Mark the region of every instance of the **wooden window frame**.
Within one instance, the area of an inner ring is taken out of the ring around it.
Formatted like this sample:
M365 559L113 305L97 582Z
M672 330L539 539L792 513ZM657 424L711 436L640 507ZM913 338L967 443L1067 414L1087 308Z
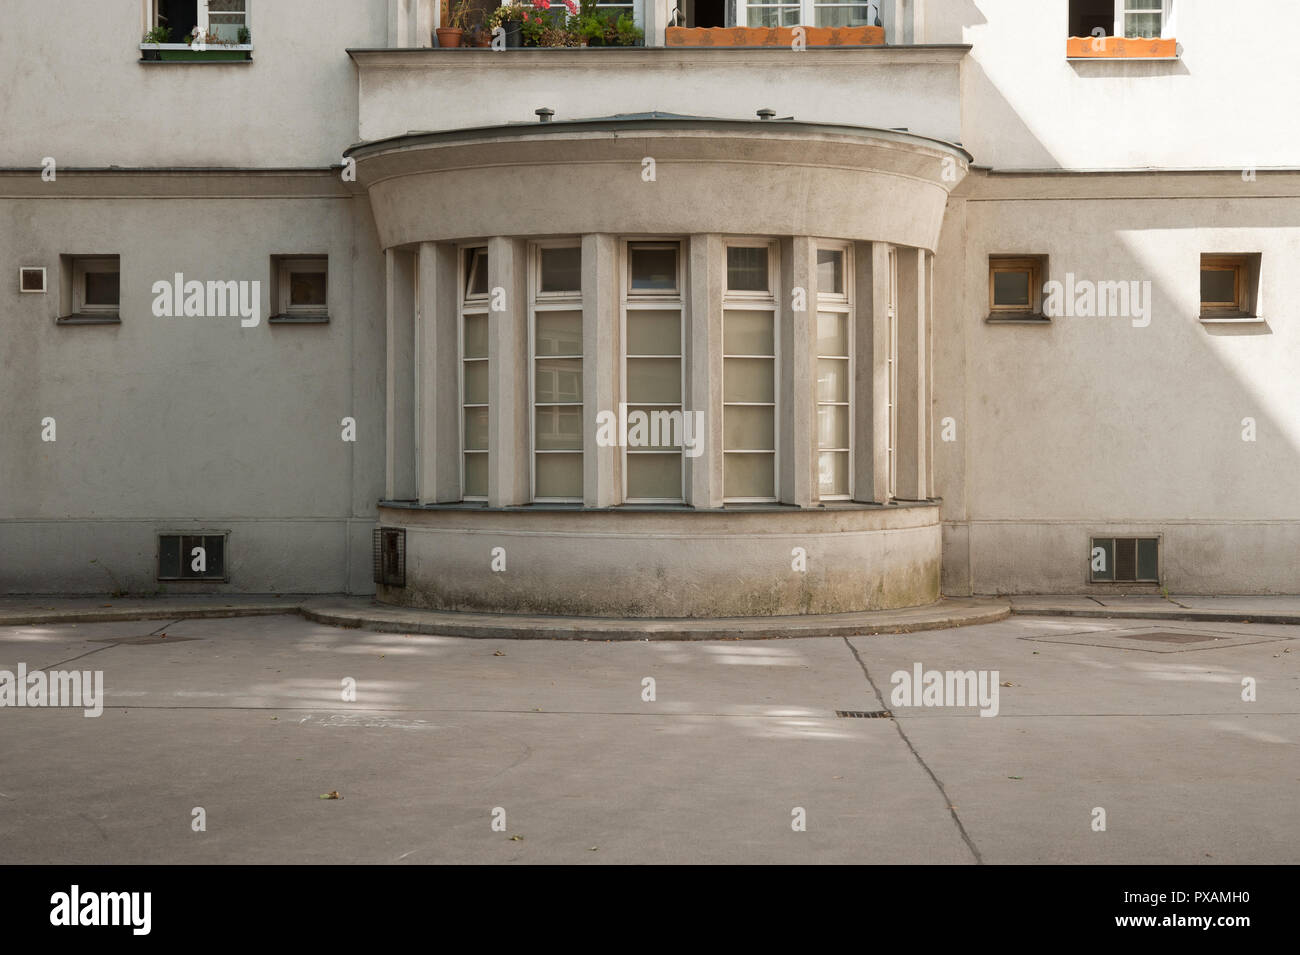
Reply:
M1200 262L1200 268L1198 274L1198 286L1200 274L1209 271L1232 271L1234 275L1234 301L1225 303L1200 301L1200 310L1203 315L1222 317L1248 317L1247 285L1250 267L1249 257L1241 255L1202 254Z
M328 316L329 308L329 278L328 255L293 255L291 256L277 256L276 261L276 288L277 296L275 317L296 318L323 318ZM291 304L293 275L298 272L324 272L326 281L326 295L324 304L298 305Z
M1036 318L1042 316L1042 278L1044 267L1043 258L1032 256L990 255L988 261L988 304L990 317L1006 317L1010 316L1025 317L1032 316ZM1007 272L1029 272L1029 301L1027 305L998 305L995 300L995 274Z
M72 293L73 315L108 316L118 316L120 311L121 285L120 280L120 258L115 256L78 256L72 260ZM119 277L119 291L118 302L110 305L90 304L86 303L86 274L116 273Z

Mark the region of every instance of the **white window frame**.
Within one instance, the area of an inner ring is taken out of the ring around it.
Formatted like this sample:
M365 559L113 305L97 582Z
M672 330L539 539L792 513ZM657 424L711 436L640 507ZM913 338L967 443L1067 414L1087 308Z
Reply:
M120 271L120 258L87 256L74 258L72 265L72 280L73 314L90 315L119 315L121 290ZM111 305L87 304L86 299L85 279L87 274L115 273L119 275L119 301Z
M822 451L847 452L847 493L828 495L817 494L820 501L853 501L855 492L855 448L856 388L856 353L854 283L853 243L818 240L816 250L835 251L841 253L841 292L824 292L818 287L815 317L822 311L845 315L847 356L822 356L819 352L813 357L819 362L824 358L839 361L847 361L847 400L843 402L824 402L814 395L814 404L819 408L824 405L848 406L848 448L822 448L818 438L815 449L819 459Z
M867 6L869 25L873 25L877 18L884 22L880 7L880 0L863 0L859 3L851 0L787 0L768 0L768 2L752 2L752 0L738 0L736 7L737 26L745 27L749 25L748 11L752 7L764 7L785 9L798 8L799 12L797 24L807 26L815 25L817 9L823 7L854 6Z
M1126 37L1126 13L1144 13L1148 14L1157 12L1161 13L1161 27L1160 38L1164 39L1176 37L1173 27L1173 0L1161 0L1161 6L1159 11L1151 10L1128 10L1130 0L1114 0L1114 18L1113 35L1117 37Z
M779 266L779 247L773 239L761 238L727 238L723 244L723 321L720 399L725 428L725 413L728 406L771 407L773 411L773 448L771 452L763 450L722 450L724 493L725 489L725 463L727 454L771 454L773 470L773 495L764 497L724 497L724 504L775 503L780 501L781 488L780 483L781 435L780 423L781 393L781 365L779 309L778 304L781 300ZM725 371L727 358L770 358L773 366L773 402L730 402L726 401ZM773 355L731 355L725 349L725 332L726 312L744 310L766 312L772 317ZM767 274L769 287L767 291L732 290L727 286L728 262L727 249L734 248L766 248L768 256Z
M329 279L328 256L284 256L279 259L277 269L277 315L298 317L328 315L329 305ZM326 280L326 302L319 305L291 305L291 284L293 275L299 272L324 272Z
M211 26L209 9L207 0L196 0L196 24L205 36L210 32ZM159 25L158 18L160 12L158 0L143 0L145 7L145 21L147 30ZM245 5L243 26L248 30L251 37L251 15L255 0L244 0ZM173 36L173 42L186 45L191 37L183 37Z
M475 249L487 249L486 241L464 243L459 247L458 264L457 350L458 396L458 446L460 478L460 496L462 501L487 502L488 495L466 495L466 454L480 454L491 457L490 436L487 449L465 449L466 407L486 407L490 409L492 397L489 393L487 403L466 404L464 367L467 361L490 362L490 357L466 359L465 354L465 320L467 316L481 314L487 317L490 332L491 315L489 308L491 290L477 295L467 295L471 254Z
M581 237L545 240L532 243L529 250L528 338L529 344L528 383L530 498L534 503L554 503L583 504L586 484L577 497L540 497L536 495L536 462L538 454L560 454L577 455L580 461L585 464L585 447L574 450L539 450L536 445L536 364L538 360L563 359L585 361L585 354L537 356L536 351L536 316L539 311L577 311L581 316L583 312L583 297L579 272L579 288L575 291L541 292L542 267L541 254L544 248L577 248L581 254ZM563 406L580 408L579 421L585 423L586 392L580 402L545 402L542 407Z
M898 256L896 248L891 247L888 252L888 340L887 344L888 392L887 477L886 500L896 500L898 484L897 476L898 410L899 401L898 390L899 341L898 328Z
M678 353L680 384L678 408L683 413L683 431L686 409L686 357L687 315L685 306L686 292L685 284L687 243L683 237L626 237L620 241L620 273L623 277L620 286L620 407L627 407L628 357L671 358L675 356L650 356L628 355L627 313L635 310L664 311L677 309L680 315ZM631 250L632 246L647 247L674 247L677 252L676 290L632 290ZM626 504L686 504L686 486L685 447L678 449L681 496L674 498L628 498L628 454L667 454L671 452L642 449L630 449L619 435L622 444L621 499ZM659 406L670 406L671 402L658 402Z

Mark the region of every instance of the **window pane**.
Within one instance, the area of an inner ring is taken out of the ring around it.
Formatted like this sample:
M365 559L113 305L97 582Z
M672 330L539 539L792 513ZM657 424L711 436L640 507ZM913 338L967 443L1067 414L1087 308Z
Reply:
M1135 38L1158 38L1161 34L1161 13L1128 13L1125 19L1125 36Z
M1137 575L1139 580L1153 581L1158 579L1158 544L1157 539L1139 539L1137 547Z
M848 314L820 312L817 317L817 354L824 356L849 356L848 328Z
M677 248L649 248L632 245L629 249L631 268L631 288L636 291L671 291L677 288Z
M814 26L823 27L868 26L874 25L874 19L868 17L866 4L858 4L839 6L817 6Z
M462 497L486 497L488 490L488 455L484 452L464 455L465 486L462 492Z
M1099 559L1094 553L1089 556L1092 579L1110 581L1115 580L1114 569L1114 543L1112 539L1093 539L1093 551L1100 549L1102 552ZM1097 565L1100 558L1100 567Z
M464 449L469 450L487 450L488 444L488 407L469 407L464 409L465 428Z
M566 248L544 248L540 249L541 271L541 292L578 292L581 287L581 247L568 247Z
M826 449L847 449L849 445L849 411L847 407L831 405L820 405L818 409L818 447Z
M819 495L823 497L849 494L849 452L843 452L820 452L818 458L818 473Z
M628 309L627 314L627 343L626 354L631 355L681 355L681 316L679 310L651 311Z
M86 272L85 277L85 304L93 306L116 306L119 302L119 288L120 274L116 272Z
M681 448L684 436L684 421L682 409L673 407L638 406L628 410L628 447L647 449L670 448Z
M536 356L555 355L579 355L583 354L582 335L582 314L580 310L572 311L539 311L535 313L535 352Z
M817 359L817 400L821 402L847 402L849 398L849 361L845 359Z
M1236 292L1235 288L1236 272L1230 269L1203 269L1201 271L1201 302L1213 304L1235 304Z
M488 400L488 361L469 361L463 363L463 370L464 404L486 404Z
M723 349L724 353L734 355L774 355L774 340L773 317L772 312L733 310L725 313L724 320L724 338Z
M732 291L756 291L765 292L769 290L768 279L768 250L765 246L760 248L740 247L727 247L727 288Z
M1028 271L999 271L994 273L994 304L1001 306L1022 306L1028 308L1030 304L1030 280Z
M774 454L726 454L724 458L724 497L733 499L738 498L771 498L775 496Z
M535 409L535 448L540 451L553 450L581 450L583 445L581 430L582 407L578 405L540 407Z
M724 420L723 424L724 450L774 450L774 419L775 409L771 407L729 405L724 408Z
M843 281L843 252L839 250L818 249L817 254L817 274L818 292L824 294L843 294L844 290Z
M290 306L326 306L327 277L325 272L303 272L295 271L290 273Z
M535 401L540 402L582 402L582 359L542 359L535 362L534 375Z
M478 248L467 251L466 256L467 268L466 295L485 295L488 291L488 254L486 248Z
M628 358L627 363L627 402L632 403L676 403L681 401L681 374L680 359Z
M765 27L794 26L799 24L800 15L798 6L766 6L758 7L750 5L748 9L748 27Z
M627 498L663 498L677 500L681 498L681 454L637 454L629 453L626 458L627 468Z
M484 315L473 315L464 317L464 358L486 358L488 353L488 317Z
M583 490L582 454L537 454L535 458L535 487L534 496L538 498L581 498Z
M725 402L774 402L774 360L766 358L730 358L724 360L724 370L723 397Z

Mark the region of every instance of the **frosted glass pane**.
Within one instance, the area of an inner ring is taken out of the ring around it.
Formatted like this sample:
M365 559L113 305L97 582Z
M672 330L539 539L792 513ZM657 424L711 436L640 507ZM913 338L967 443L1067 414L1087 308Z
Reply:
M774 360L765 358L725 358L723 372L724 380L724 402L774 402Z
M541 292L578 292L581 287L581 247L545 248L540 250L541 270Z
M1161 33L1161 13L1128 13L1125 20L1125 36L1133 38L1158 38Z
M635 310L629 309L627 313L627 340L626 355L681 355L681 316L679 310Z
M464 409L464 425L465 433L463 446L465 450L486 450L488 446L488 409L484 407Z
M626 457L628 498L664 498L678 500L682 498L681 477L681 458L679 454L630 454Z
M849 361L845 359L817 359L817 401L836 402L848 401L849 387Z
M818 458L818 474L819 492L820 496L843 495L849 494L849 452L820 452Z
M726 311L724 318L724 352L728 354L759 355L774 355L774 338L773 317L772 312L737 310Z
M1019 306L1028 307L1030 303L1029 280L1029 273L1025 271L994 272L994 304L1001 306Z
M816 7L815 26L826 27L869 26L874 25L874 19L868 17L866 4L857 4L850 6Z
M819 249L817 253L817 292L823 294L844 294L843 278L843 251ZM818 22L818 26L840 26L851 25L848 23L826 23ZM818 10L819 21L832 11Z
M686 417L680 408L639 406L627 408L627 446L633 448L677 448L682 446L685 439ZM697 427L692 418L692 441L698 441Z
M582 406L549 406L535 409L535 450L581 450L583 446L581 432Z
M768 291L768 248L727 247L727 288L732 291Z
M1234 303L1235 297L1235 282L1236 274L1234 270L1211 269L1201 269L1201 303L1214 303L1221 304Z
M488 455L484 453L464 454L465 485L462 493L462 497L485 497L488 492Z
M819 312L817 318L817 355L849 356L848 320L847 314L828 312Z
M581 498L583 490L582 454L535 454L535 498Z
M540 402L581 402L583 397L582 388L582 359L540 359L535 362L534 377L535 401Z
M583 354L582 339L582 314L580 310L572 311L539 311L535 313L535 352L536 356L553 355L579 355Z
M484 315L471 315L464 318L463 348L465 358L486 358L488 354L488 317Z
M845 407L823 405L818 407L818 448L847 448L849 444L849 409Z
M677 286L677 258L678 250L674 248L640 248L632 245L629 250L631 273L631 288L635 291L668 291L675 290Z
M632 403L675 403L681 401L681 359L639 358L629 358L626 363L627 369L627 402Z
M724 450L774 450L774 409L769 407L734 406L724 406Z
M724 458L724 498L771 498L775 496L774 454L726 454Z
M488 400L488 361L470 361L463 363L464 375L464 395L463 404L485 404Z

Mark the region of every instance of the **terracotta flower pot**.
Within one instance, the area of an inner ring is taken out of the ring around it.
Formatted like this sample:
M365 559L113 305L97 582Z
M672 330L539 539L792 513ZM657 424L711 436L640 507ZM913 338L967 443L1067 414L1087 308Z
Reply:
M450 48L460 47L464 30L452 28L437 28L435 31L437 38L438 46Z

